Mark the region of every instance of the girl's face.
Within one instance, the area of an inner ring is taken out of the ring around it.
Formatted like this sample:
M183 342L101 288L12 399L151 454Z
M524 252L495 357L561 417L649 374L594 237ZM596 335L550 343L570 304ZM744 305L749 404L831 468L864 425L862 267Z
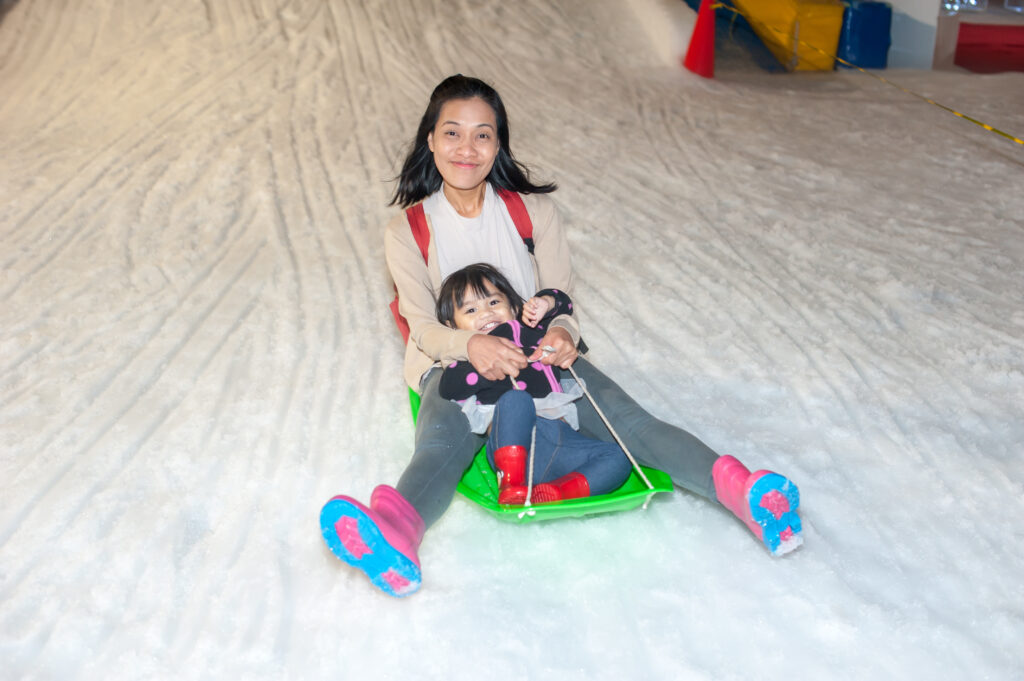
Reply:
M446 185L458 190L471 190L480 186L486 179L493 165L499 149L496 118L493 109L483 100L479 98L449 100L442 106L437 123L426 139L434 157L434 161Z
M484 286L488 293L484 296L479 295L472 286L466 288L463 299L463 304L454 311L453 319L456 329L472 330L487 333L499 324L512 320L514 316L510 302L506 296L498 291L488 282L484 280Z

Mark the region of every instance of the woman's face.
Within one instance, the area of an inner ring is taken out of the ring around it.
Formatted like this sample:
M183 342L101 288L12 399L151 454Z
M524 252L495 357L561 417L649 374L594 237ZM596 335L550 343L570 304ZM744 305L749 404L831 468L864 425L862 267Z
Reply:
M485 181L493 165L499 149L496 118L493 109L483 100L479 98L449 100L442 106L437 123L427 137L428 145L433 154L435 164L441 175L445 184L455 189L465 191L477 188Z
M476 292L472 286L467 287L463 300L463 304L454 311L453 320L455 328L488 333L495 327L514 318L512 307L507 297L495 289L489 282L485 281L486 295L482 296Z

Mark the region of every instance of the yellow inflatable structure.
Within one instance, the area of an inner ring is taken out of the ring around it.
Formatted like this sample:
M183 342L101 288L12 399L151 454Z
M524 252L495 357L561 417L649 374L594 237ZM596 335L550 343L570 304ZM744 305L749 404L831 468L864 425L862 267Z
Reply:
M787 70L831 70L834 65L834 56L837 51L845 6L840 0L732 0L733 4L749 22L758 36Z

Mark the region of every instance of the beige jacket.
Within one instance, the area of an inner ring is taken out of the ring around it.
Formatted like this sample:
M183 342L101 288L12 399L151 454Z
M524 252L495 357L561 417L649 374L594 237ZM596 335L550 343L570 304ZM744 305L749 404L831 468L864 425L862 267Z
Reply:
M388 223L385 233L385 254L387 265L399 294L399 311L409 323L410 337L405 354L404 377L408 385L418 391L422 375L436 364L446 365L455 360L468 360L467 344L474 331L452 329L438 322L435 315L436 296L442 284L432 224L427 216L427 222L431 235L426 264L414 238L403 210ZM553 202L544 194L526 194L522 198L532 221L535 253L531 256L535 281L535 290L550 288L561 289L572 297L574 280L568 243ZM553 320L551 326L565 327L575 342L579 343L579 327L575 317L562 315Z

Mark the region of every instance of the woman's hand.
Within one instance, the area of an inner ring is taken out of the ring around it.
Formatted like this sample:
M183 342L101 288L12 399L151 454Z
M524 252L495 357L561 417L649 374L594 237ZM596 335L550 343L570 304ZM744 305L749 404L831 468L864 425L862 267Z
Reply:
M553 365L566 370L574 363L578 356L578 352L576 346L567 330L561 327L552 327L540 342L536 351L528 358L528 362L539 361L544 364ZM554 352L545 354L543 348L547 347L554 348Z
M485 334L476 334L471 337L467 345L467 351L470 363L485 378L492 381L499 381L508 376L517 376L520 370L525 369L528 363L523 351L510 340Z

